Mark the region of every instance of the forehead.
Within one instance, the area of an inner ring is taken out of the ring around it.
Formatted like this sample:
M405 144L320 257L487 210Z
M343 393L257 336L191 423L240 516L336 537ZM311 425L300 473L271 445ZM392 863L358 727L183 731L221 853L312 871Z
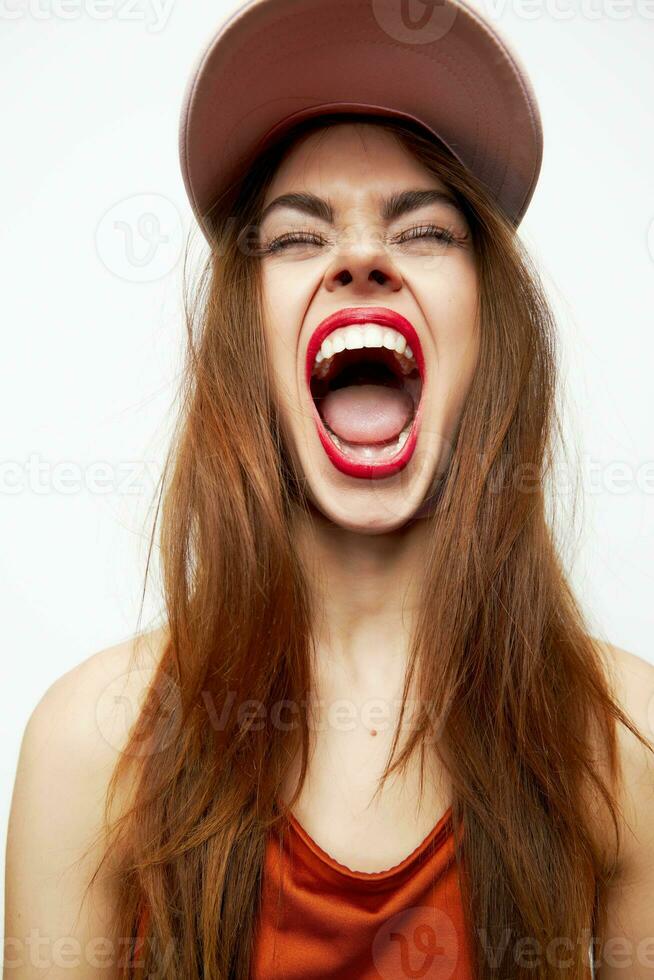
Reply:
M279 164L265 195L264 206L277 196L286 192L303 190L336 198L340 196L364 200L407 183L412 186L445 190L445 185L418 160L386 129L369 123L363 124L349 122L335 124L299 137L286 152Z

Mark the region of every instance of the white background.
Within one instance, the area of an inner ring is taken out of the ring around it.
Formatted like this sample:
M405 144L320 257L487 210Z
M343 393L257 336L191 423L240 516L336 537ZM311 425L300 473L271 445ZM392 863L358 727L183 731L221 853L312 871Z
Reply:
M183 332L180 301L182 240L193 227L176 156L178 115L186 78L211 31L234 6L217 0L136 0L0 0L2 123L0 253L3 272L0 296L2 449L0 588L6 684L2 685L0 830L4 839L19 743L28 715L51 682L89 655L131 635L136 625L152 504L170 429ZM583 508L573 537L573 583L596 633L654 663L653 567L654 523L654 395L651 380L654 355L654 0L556 1L489 0L475 5L512 41L534 84L543 117L545 148L540 180L521 230L559 316L569 448L579 461ZM154 213L165 241L152 242L151 227L137 224L143 213ZM146 604L146 625L158 610L156 595ZM196 264L204 241L194 233Z

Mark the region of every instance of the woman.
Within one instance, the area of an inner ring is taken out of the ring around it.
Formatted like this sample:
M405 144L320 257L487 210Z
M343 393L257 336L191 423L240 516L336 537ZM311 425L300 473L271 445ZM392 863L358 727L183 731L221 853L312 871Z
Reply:
M189 313L189 349L180 421L165 485L160 536L167 626L129 643L101 652L55 684L35 711L24 740L9 838L9 936L20 935L20 916L30 917L38 871L27 849L54 873L55 840L74 858L95 829L94 843L66 874L62 906L83 909L71 933L81 944L108 935L124 956L110 960L114 975L270 979L274 977L393 978L590 977L593 958L603 980L654 976L646 947L654 917L654 765L646 734L654 671L648 663L590 636L557 554L544 503L556 429L554 325L543 291L514 231L534 187L517 168L494 186L456 157L434 131L400 114L340 110L297 119L254 153L236 183L221 164L222 193L201 201L198 148L187 116L185 179L212 251ZM58 773L47 823L32 815L45 778L44 747L60 729L74 693L80 716L70 735L57 735L47 763ZM72 928L47 892L37 919L50 936ZM117 703L140 706L133 726L116 736ZM110 975L87 952L76 976ZM288 29L313 28L316 10L307 5ZM99 801L107 797L108 833L100 823ZM199 114L197 88L186 109ZM74 795L74 818L61 799Z

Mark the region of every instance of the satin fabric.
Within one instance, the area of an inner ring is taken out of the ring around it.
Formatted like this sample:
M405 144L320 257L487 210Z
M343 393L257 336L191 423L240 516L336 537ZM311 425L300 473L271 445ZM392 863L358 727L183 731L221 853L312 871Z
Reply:
M281 840L271 833L266 849L261 911L255 932L251 980L403 980L473 980L461 895L457 878L451 808L447 810L423 842L400 863L387 870L373 873L354 871L336 861L315 842L291 813L288 832Z
M369 873L352 870L336 861L315 842L291 813L287 832L282 838L272 832L267 840L260 909L255 928L250 980L440 980L473 980L455 859L451 808L447 810L427 837L402 862L382 872ZM133 957L139 957L148 909L141 915Z

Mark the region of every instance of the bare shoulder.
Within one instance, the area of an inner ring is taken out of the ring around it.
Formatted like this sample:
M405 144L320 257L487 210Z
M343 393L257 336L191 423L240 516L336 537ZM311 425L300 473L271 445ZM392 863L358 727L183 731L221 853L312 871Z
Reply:
M595 640L605 654L605 660L610 670L611 676L615 684L615 691L621 702L623 709L629 713L634 712L640 717L641 722L650 726L654 719L650 714L654 709L651 700L654 695L654 664L633 653L608 642Z
M43 769L46 759L55 763L58 771L70 767L72 776L85 772L85 779L92 775L89 792L97 791L114 767L126 742L144 693L150 683L165 647L167 632L164 627L136 636L96 652L62 675L51 684L32 711L24 732L19 761L19 768ZM80 781L80 791L84 790L85 783Z
M142 693L146 689L164 649L167 633L161 628L98 651L55 680L39 700L29 718L22 737L11 804L7 838L5 932L12 954L5 966L6 975L24 978L47 975L49 979L108 976L106 964L98 961L96 969L86 954L89 945L105 936L113 902L109 874L101 875L88 894L85 889L103 854L104 810L108 783L129 734ZM32 962L30 935L34 933L45 941L39 949L39 964ZM123 806L125 793L117 792L117 806ZM71 946L79 951L78 964L69 952ZM60 950L62 939L69 945Z
M648 861L654 871L654 664L633 653L610 643L596 641L601 648L608 678L616 701L638 730L652 745L652 749L647 748L625 725L618 725L617 736L623 779L622 793L619 802L622 812L623 843L621 868L623 875L629 875L633 869Z
M100 777L104 771L113 768L125 744L143 696L160 660L167 636L165 629L161 628L150 632L133 636L126 640L96 652L56 679L45 692L33 710L26 727L21 748L21 756L24 763L37 763L37 758L29 753L37 751L59 756L62 763L67 759L75 760L75 773L87 765Z
M600 972L603 980L612 980L623 977L628 966L630 980L644 980L652 976L652 959L646 955L647 943L651 943L651 925L654 920L654 750L654 666L647 660L613 644L601 643L600 650L615 701L650 746L644 745L623 723L617 726L618 748L623 779L618 801L621 844L616 867L605 892L606 929L604 951L600 960ZM617 947L623 955L616 958L613 952Z
M33 714L53 706L60 699L65 699L86 693L92 696L101 695L104 685L122 677L131 676L134 681L146 683L159 662L168 634L166 628L162 627L147 633L138 634L116 644L97 651L58 678L48 689L36 707Z

